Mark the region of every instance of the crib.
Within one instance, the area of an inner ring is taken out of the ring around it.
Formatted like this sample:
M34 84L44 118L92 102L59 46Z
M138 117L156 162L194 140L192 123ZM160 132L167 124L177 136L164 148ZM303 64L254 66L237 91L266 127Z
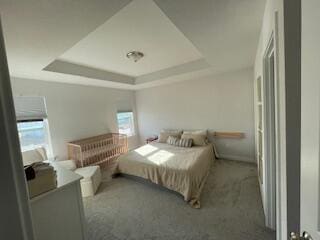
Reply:
M110 165L114 164L115 159L122 154L128 152L128 145L127 136L123 134L113 133L108 133L101 135L87 138L74 141L68 143L68 155L69 159L75 160L78 167L83 167L93 165L99 165L104 168Z

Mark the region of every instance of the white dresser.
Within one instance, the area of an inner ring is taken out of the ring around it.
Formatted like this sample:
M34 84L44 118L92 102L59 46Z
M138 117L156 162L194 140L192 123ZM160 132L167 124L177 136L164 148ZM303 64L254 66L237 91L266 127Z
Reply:
M57 173L57 188L36 197L30 200L31 209L35 235L37 240L86 240L86 235L85 222L83 204L81 194L80 184L81 176L71 171L59 167L53 163L53 165Z

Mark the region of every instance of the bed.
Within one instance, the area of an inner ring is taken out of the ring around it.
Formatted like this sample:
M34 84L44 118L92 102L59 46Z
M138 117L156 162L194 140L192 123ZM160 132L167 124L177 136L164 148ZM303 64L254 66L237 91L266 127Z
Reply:
M115 175L120 174L130 175L143 178L169 189L179 193L183 196L185 201L189 203L194 208L200 208L200 195L209 173L210 168L215 159L213 144L209 144L205 146L194 146L191 148L178 147L164 143L153 142L131 151L119 157L117 163L114 173Z

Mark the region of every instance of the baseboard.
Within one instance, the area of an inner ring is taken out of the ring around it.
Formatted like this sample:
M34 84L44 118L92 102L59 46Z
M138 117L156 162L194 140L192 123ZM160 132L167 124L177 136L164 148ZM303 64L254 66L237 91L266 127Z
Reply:
M233 155L223 154L219 154L219 158L229 160L239 161L252 163L256 164L256 162L254 158L252 158L241 156Z

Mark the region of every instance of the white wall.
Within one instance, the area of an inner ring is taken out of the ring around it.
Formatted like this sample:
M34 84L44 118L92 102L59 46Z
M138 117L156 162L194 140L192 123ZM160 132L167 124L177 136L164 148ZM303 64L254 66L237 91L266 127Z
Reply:
M217 148L222 157L239 160L255 162L254 153L254 125L253 102L253 69L250 68L216 76L212 76L201 79L197 79L146 89L136 91L136 98L139 128L142 141L147 137L153 134L158 134L160 130L165 128L182 129L209 129L213 131L237 131L244 132L246 136L243 140L239 140L225 139L216 141Z
M49 82L34 80L20 79L15 78L11 79L14 96L22 95L27 96L44 96L46 100L49 125L51 136L53 152L54 156L58 156L59 159L67 159L67 150L66 143L69 141L92 136L109 132L118 132L116 117L117 110L135 110L135 96L133 91L113 89L107 88L58 83ZM138 136L129 138L129 147L132 148L138 144ZM135 131L139 132L137 126Z

